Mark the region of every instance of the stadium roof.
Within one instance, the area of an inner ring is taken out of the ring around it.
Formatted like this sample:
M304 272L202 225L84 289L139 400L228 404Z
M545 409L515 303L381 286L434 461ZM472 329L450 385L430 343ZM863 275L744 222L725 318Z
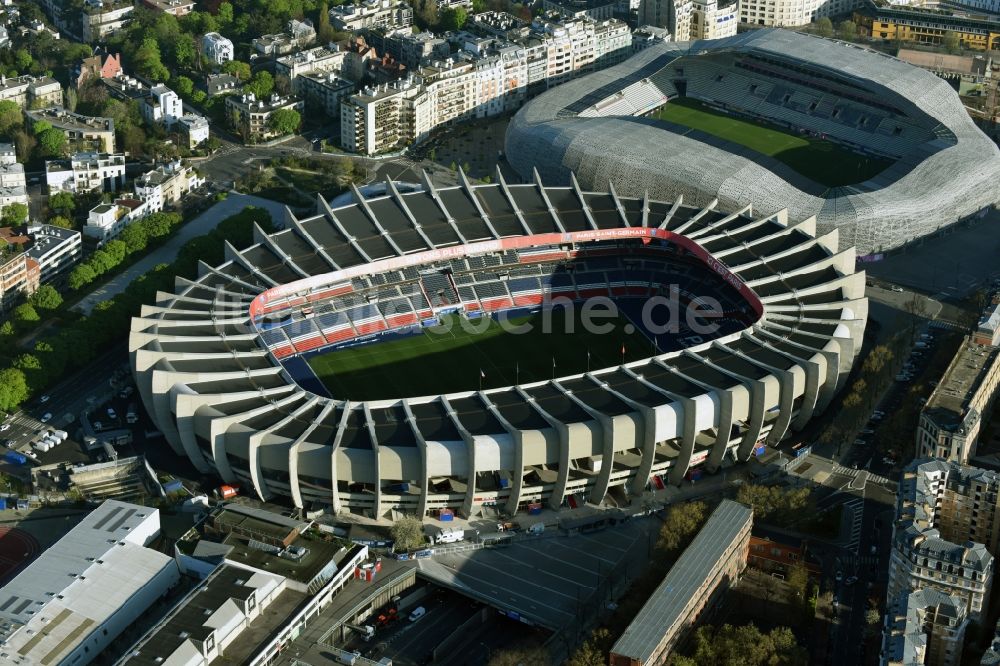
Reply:
M723 39L652 45L624 63L560 85L528 102L508 125L505 156L524 179L537 169L546 180L565 184L573 171L584 187L603 187L610 181L621 194L669 199L681 194L698 205L717 198L722 210L738 210L749 202L758 215L785 209L798 220L815 215L820 230L840 229L842 247L856 246L862 255L892 248L976 213L997 202L996 192L981 186L1000 177L1000 150L973 122L952 87L932 73L866 47L779 29L760 29ZM683 93L729 112L760 118L849 145L854 150L896 159L894 164L866 182L829 189L807 179L776 159L697 131L680 132L645 115ZM766 96L780 87L774 100Z
M729 500L723 500L690 545L686 549L612 648L612 654L630 658L640 664L647 664L658 651L667 632L675 633L681 629L677 625L688 621L685 613L691 600L698 597L706 582L723 562L734 541L752 519L752 511L742 504Z

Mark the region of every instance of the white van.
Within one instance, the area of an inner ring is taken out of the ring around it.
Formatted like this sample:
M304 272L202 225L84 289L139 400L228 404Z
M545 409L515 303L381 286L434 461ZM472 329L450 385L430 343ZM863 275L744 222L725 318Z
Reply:
M434 543L440 544L447 543L456 543L464 540L464 530L456 528L451 529L443 529L434 539Z
M419 606L412 611L409 615L408 618L410 622L414 622L420 619L426 614L426 610L423 606Z

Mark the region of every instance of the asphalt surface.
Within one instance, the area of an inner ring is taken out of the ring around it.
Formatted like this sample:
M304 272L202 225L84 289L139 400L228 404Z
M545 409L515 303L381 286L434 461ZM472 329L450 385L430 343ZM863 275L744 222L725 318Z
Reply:
M163 245L157 248L107 282L101 285L76 304L73 309L88 314L99 303L110 299L122 292L134 280L155 268L159 264L172 262L176 257L181 247L191 239L204 235L213 230L221 221L251 205L262 207L268 210L275 221L280 224L284 219L284 205L272 200L231 192L226 199L218 203L185 224Z

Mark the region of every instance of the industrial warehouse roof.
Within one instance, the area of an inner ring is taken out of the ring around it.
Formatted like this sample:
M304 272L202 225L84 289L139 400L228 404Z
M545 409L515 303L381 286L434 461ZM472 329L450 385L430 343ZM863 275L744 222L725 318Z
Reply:
M736 538L752 519L752 511L744 505L728 500L723 500L690 545L683 553L611 650L613 654L630 658L640 664L647 664L663 642L666 631L679 631L677 623L687 621L683 614L691 599L698 595L698 590L716 569Z
M155 509L112 500L107 500L43 553L0 591L0 632L6 656L0 658L0 663L15 663L18 655L32 664L57 663L110 618L136 593L140 591L165 568L176 566L172 558L142 545L147 534L158 532L158 517ZM156 525L145 525L149 521L156 521Z

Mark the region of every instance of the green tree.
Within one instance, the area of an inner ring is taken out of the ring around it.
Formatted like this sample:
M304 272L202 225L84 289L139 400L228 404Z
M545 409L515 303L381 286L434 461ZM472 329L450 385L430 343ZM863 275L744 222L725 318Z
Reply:
M13 311L13 319L16 324L21 325L28 325L40 321L40 317L34 307L29 303L23 303L15 308Z
M13 361L13 366L23 372L29 387L32 391L36 391L45 387L47 383L48 377L46 371L38 357L32 354L21 354Z
M126 247L129 254L143 251L147 247L149 239L146 228L139 224L134 223L127 226L121 233L119 237Z
M329 9L327 1L323 0L320 4L316 24L316 33L318 42L324 44L331 42L334 38L334 31L329 20Z
M38 141L38 148L42 153L44 157L57 157L63 155L66 144L66 138L64 133L60 130L51 127L37 135Z
M48 121L40 120L42 121L35 122L32 126L32 131L36 137L47 130L52 129L52 125Z
M274 89L274 80L272 75L266 70L261 70L253 75L249 82L245 84L243 88L245 92L254 94L258 100L263 100L270 96Z
M942 46L950 53L957 53L960 49L960 42L959 35L954 31L945 31L945 32L942 38Z
M394 548L397 552L403 552L413 550L421 547L425 541L422 522L414 518L406 517L394 522L390 530L391 537L395 543Z
M833 36L834 32L833 24L830 18L826 17L823 17L815 22L815 31L821 36L829 38Z
M0 326L0 338L6 342L8 341L16 335L16 330L12 321L6 319Z
M794 634L786 627L778 627L765 634L752 624L737 626L726 624L718 628L710 625L702 626L696 631L694 639L695 648L692 656L695 663L717 666L805 666L808 662L808 651L797 644Z
M423 0L419 12L417 12L417 16L424 26L432 26L437 24L439 16L438 7L435 0Z
M17 50L14 54L14 65L19 71L27 73L33 63L33 59L29 51L23 48Z
M797 561L789 568L786 581L790 596L789 602L795 607L805 607L807 600L808 585L809 581L808 570L803 562Z
M301 123L301 116L298 111L291 109L278 109L271 114L268 123L270 128L279 135L284 135L293 134L299 127Z
M659 533L658 548L670 552L675 551L686 545L701 527L706 517L707 505L702 501L693 501L671 506L667 512Z
M440 19L438 25L438 29L442 31L447 31L456 32L462 29L466 22L468 17L467 11L462 7L453 8L449 7L440 12Z
M145 38L133 56L133 66L139 74L155 82L169 80L169 71L163 64L159 45L155 37L151 35Z
M97 274L88 262L77 265L70 273L67 279L69 287L74 290L78 290L96 280Z
M235 77L242 81L249 81L251 76L251 69L249 64L236 60L232 60L225 63L222 68L222 71Z
M233 4L227 2L223 2L219 5L216 17L221 25L228 26L233 22L234 14Z
M75 209L76 205L74 197L71 193L60 191L50 195L48 202L50 208L63 214L68 215Z
M23 126L23 116L21 108L16 102L9 100L0 101L0 134L6 137L10 136L14 129Z
M191 36L183 33L178 39L174 47L174 57L177 66L185 69L189 69L193 67L197 59L198 54Z
M597 627L588 638L571 656L566 662L566 666L605 666L608 662L608 653L612 644L612 636L606 627Z
M179 76L174 81L174 90L181 96L185 97L190 95L194 89L194 84L192 80L185 76Z
M3 207L2 212L0 212L0 224L7 226L15 226L24 222L28 215L28 206L22 203L12 203Z
M58 216L58 215L49 219L47 223L50 225L61 228L71 230L75 228L71 220L63 216Z
M857 25L852 20L846 20L837 25L837 33L839 38L846 41L852 41L857 39L858 35Z
M11 412L16 411L21 404L26 401L29 395L29 390L25 375L22 371L16 368L5 368L0 371L0 410L7 412Z
M29 298L29 303L37 309L48 310L55 310L62 304L63 300L58 291L50 285L46 284L40 286L38 290Z

